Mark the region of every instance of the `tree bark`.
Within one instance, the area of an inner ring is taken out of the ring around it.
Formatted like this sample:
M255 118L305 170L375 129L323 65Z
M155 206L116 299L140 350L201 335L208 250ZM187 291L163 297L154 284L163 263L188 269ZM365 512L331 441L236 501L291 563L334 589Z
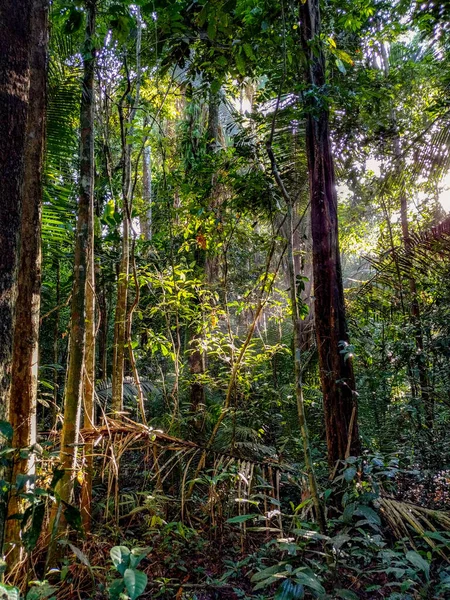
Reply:
M29 67L30 53L31 2L24 0L3 0L0 4L0 22L2 26L2 34L0 38L0 130L2 134L2 142L0 146L0 188L1 192L0 213L0 419L7 420L9 416L9 406L13 345L13 327L14 307L17 295L18 248L20 237L20 225L22 202L27 118L28 112L30 73Z
M57 491L62 501L71 502L73 490L73 477L77 458L75 445L78 441L82 397L86 336L86 287L90 256L93 250L89 247L92 241L92 218L94 207L94 113L95 106L94 85L95 50L94 42L96 7L96 0L86 0L87 18L85 38L85 52L83 60L84 68L80 117L81 142L80 149L80 191L78 209L74 263L74 279L72 292L69 360L64 402L64 420L61 439L60 461L64 474L57 486Z
M135 97L126 124L123 109L123 102L131 90L131 84L129 80L127 90L119 104L119 114L121 131L122 153L122 197L123 201L122 240L122 252L118 278L117 301L115 315L112 385L112 399L111 408L114 413L120 413L123 408L123 388L125 360L125 349L127 342L127 309L130 263L130 237L132 186L131 175L132 167L131 158L133 142L133 123L138 107L140 91L141 65L140 61L141 47L141 36L142 32L139 12L137 18L138 23L136 49L136 69L137 73Z
M83 423L84 429L88 431L94 429L95 415L94 395L95 391L95 276L94 253L94 214L92 205L92 210L89 215L89 232L90 236L87 272L86 299L86 340L83 382L83 399L84 419ZM82 520L85 531L90 531L91 521L92 488L93 472L93 444L90 440L84 447L84 472L81 496L81 512Z
M43 161L45 138L47 61L48 43L48 0L34 0L32 7L30 40L31 44L30 69L29 108L26 136L22 215L21 220L18 294L15 309L13 344L13 355L9 420L14 430L12 444L16 449L11 482L15 482L18 474L28 474L34 471L33 454L28 458L21 458L19 450L30 446L36 442L36 426L38 347L41 271L41 226ZM9 558L13 561L19 559L20 553L19 539L20 523L17 519L11 519L7 521L6 542L17 543ZM8 510L10 515L21 512L21 501L16 495L12 494Z
M329 129L329 114L324 96L326 83L325 74L325 60L320 39L321 30L319 0L300 1L301 31L301 40L306 59L305 80L311 92L305 106L306 112L306 146L310 187L315 307L315 322L324 410L329 464L332 470L337 460L345 458L347 453L357 455L360 451L357 421L357 407L354 376L351 357L344 351L349 342L346 320L338 238L337 201L334 166Z
M194 415L198 412L199 408L205 404L205 388L203 383L198 379L206 372L206 359L205 352L201 349L202 333L197 331L191 331L190 336L191 337L190 344L191 350L189 356L189 366L190 374L193 379L190 386L190 401L191 411ZM219 133L219 114L220 98L218 93L210 91L209 95L208 110L207 137L207 150L210 156L213 156L217 148ZM218 261L216 256L207 256L207 250L199 246L195 252L195 259L198 269L204 271L205 277L207 284L211 284L215 280L217 275ZM216 183L216 174L212 172L211 179L211 190L208 209L211 212L218 204L218 191ZM199 428L198 418L194 424L197 429Z
M287 255L290 289L290 295L293 327L294 349L294 364L295 386L297 409L303 445L305 465L305 470L308 477L309 487L316 517L321 533L326 534L326 521L323 506L320 500L318 486L311 451L309 433L307 424L303 393L303 382L302 353L301 346L302 342L301 323L297 293L294 250L294 236L293 209L292 202L288 202L288 257Z
M146 145L143 150L143 190L144 210L144 214L142 215L140 220L142 233L145 241L152 241L152 176L151 153L151 147Z

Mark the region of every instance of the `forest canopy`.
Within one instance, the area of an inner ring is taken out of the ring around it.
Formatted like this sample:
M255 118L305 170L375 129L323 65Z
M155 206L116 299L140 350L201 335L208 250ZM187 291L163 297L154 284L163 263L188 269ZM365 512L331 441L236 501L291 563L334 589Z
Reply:
M0 380L0 594L7 600L138 599L409 600L450 598L450 6L444 1L378 0L0 0Z

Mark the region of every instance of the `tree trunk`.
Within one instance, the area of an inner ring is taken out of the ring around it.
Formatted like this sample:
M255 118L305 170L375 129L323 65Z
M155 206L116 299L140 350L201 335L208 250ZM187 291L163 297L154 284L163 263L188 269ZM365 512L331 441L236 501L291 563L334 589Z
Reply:
M433 429L434 415L434 399L431 393L425 354L424 351L423 332L421 314L417 291L417 284L413 272L413 267L412 256L413 250L409 230L407 197L405 191L402 189L400 199L400 216L403 242L407 258L407 263L409 271L408 276L409 290L411 299L410 314L411 323L414 329L414 333L416 349L415 361L419 378L420 393L425 414L425 421L429 430ZM399 172L402 167L400 162L401 158L400 140L398 134L394 140L394 155L398 161L397 168ZM394 126L397 126L394 112Z
M84 72L82 86L82 95L80 115L81 142L80 149L80 192L78 209L74 263L74 279L72 292L69 360L64 402L64 420L61 438L61 446L60 461L64 474L57 486L57 491L62 501L71 502L73 490L73 476L76 464L76 446L79 433L86 336L86 287L90 257L93 251L90 247L92 240L92 218L94 207L94 106L95 102L94 85L95 50L94 45L96 0L86 0L87 16L85 39ZM54 521L53 517L51 527Z
M50 411L51 417L51 428L56 426L58 410L58 400L59 378L58 368L55 366L59 364L59 329L60 313L59 308L56 308L54 315L53 342L53 360L54 364L53 385L54 386L53 393L53 404ZM56 276L56 307L60 306L60 269L59 260L55 260L54 265Z
M145 241L151 241L152 237L152 176L151 153L151 149L149 146L145 146L143 150L143 190L144 210L144 214L142 215L140 220L142 233Z
M3 0L0 4L0 21L2 28L2 34L0 38L0 130L2 134L2 142L0 146L0 188L1 192L0 213L0 419L7 420L9 416L9 402L13 346L13 320L17 289L18 248L20 237L20 223L22 203L26 134L29 94L29 70L30 50L31 2L24 0Z
M190 404L192 413L196 414L201 406L205 404L205 393L204 384L198 379L206 372L206 358L205 353L201 348L201 343L203 336L202 332L191 331L189 363L190 374L193 380L190 386ZM208 107L207 142L207 151L212 156L216 149L218 143L219 131L219 113L220 99L219 94L210 91ZM205 249L199 246L195 252L195 260L198 269L204 271L206 282L211 285L217 275L218 261L216 256L208 256ZM211 211L218 205L218 191L216 183L216 174L212 172L211 179L211 191L208 210ZM200 427L197 418L194 426L198 429Z
M329 129L329 115L324 99L319 96L326 83L325 76L325 60L323 52L319 45L321 34L319 0L307 0L300 3L302 47L306 57L305 79L312 92L306 105L306 144L310 187L315 309L315 323L319 357L319 364L323 398L329 464L332 469L337 460L345 458L347 453L357 455L360 450L357 422L357 407L354 376L351 358L345 349L349 342L347 329L338 239L337 200L334 167Z
M127 90L119 104L119 114L121 131L122 151L122 188L123 210L122 253L119 271L116 309L115 313L114 346L112 382L112 397L111 410L115 413L120 413L123 408L123 388L125 357L125 349L127 342L127 308L130 262L130 236L132 189L131 173L132 169L131 157L132 151L133 121L136 115L140 92L141 68L140 64L141 44L141 24L139 12L137 16L136 69L137 73L135 97L126 124L122 104L131 91L131 84L129 80Z
M306 418L303 393L301 347L302 340L301 327L301 323L297 293L294 251L294 237L293 208L292 203L288 203L288 264L291 306L294 335L294 363L295 385L297 409L303 445L305 465L305 470L308 477L310 493L320 530L324 535L326 532L326 524L325 515L322 504L320 500L317 482L311 451L308 428Z
M15 482L18 474L28 474L34 472L34 462L32 456L21 458L18 450L30 446L36 442L36 426L38 346L41 273L41 232L42 178L45 137L47 60L48 40L48 0L35 0L32 4L29 106L26 136L22 215L21 220L18 294L15 309L13 344L13 355L9 419L14 431L12 445L16 449L11 482ZM6 542L19 542L20 522L15 518L7 521ZM12 494L8 510L10 515L21 512L21 503L18 497ZM16 545L9 558L14 562L20 558L20 546Z
M95 382L95 276L94 253L94 212L91 204L92 211L89 216L90 221L89 230L90 235L87 274L86 299L86 333L85 364L83 380L83 398L84 420L83 425L85 430L93 430L95 421L94 404ZM86 531L90 531L91 519L92 486L93 472L93 444L90 440L84 447L84 474L81 497L81 513L83 525Z

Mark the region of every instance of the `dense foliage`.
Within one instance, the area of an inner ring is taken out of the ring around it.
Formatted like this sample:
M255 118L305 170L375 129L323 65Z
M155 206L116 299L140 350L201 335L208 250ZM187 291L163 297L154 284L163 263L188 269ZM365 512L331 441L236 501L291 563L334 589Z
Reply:
M319 3L315 0L85 0L55 0L50 3L46 101L46 146L42 178L42 251L36 415L20 413L14 394L1 422L2 593L9 599L88 598L264 599L444 599L450 597L450 435L450 178L450 68L449 11L445 2L418 3L412 0L331 0ZM17 442L17 422L29 421L27 445ZM15 251L25 254L23 240Z

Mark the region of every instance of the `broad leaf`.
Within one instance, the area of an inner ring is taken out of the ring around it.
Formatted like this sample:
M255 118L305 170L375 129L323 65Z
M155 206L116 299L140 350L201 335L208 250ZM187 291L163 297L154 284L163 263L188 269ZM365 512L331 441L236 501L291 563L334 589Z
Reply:
M410 563L411 563L418 569L424 573L427 579L429 579L430 573L430 565L421 555L414 551L410 551L406 553L406 557Z
M146 574L141 571L134 569L128 568L125 572L123 576L126 588L131 600L135 600L144 592L147 585L148 578Z
M130 551L127 547L123 546L116 546L110 549L110 554L111 558L114 565L120 574L123 576L130 563Z
M355 511L355 514L365 517L369 522L377 525L381 525L381 521L379 516L373 509L368 506L364 505L358 505Z

